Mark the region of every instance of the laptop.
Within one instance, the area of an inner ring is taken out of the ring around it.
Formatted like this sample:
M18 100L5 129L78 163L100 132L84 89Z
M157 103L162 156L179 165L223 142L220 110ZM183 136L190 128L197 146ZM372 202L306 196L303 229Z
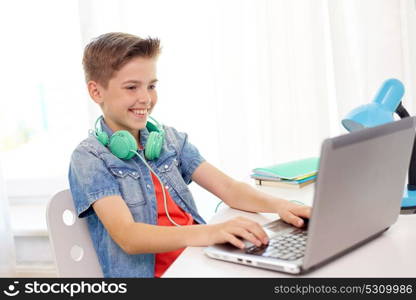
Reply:
M314 199L311 217L306 227L300 229L278 220L262 225L269 237L269 244L259 247L248 243L244 251L229 244L222 244L206 247L203 253L212 258L262 268L294 274L301 274L312 270L352 250L377 237L389 228L398 219L415 136L415 117L409 117L401 120L327 139L322 143L318 175L314 191Z

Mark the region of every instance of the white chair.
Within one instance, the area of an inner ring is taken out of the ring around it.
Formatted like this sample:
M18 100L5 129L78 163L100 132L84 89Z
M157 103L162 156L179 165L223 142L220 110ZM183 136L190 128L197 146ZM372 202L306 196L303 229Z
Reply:
M56 262L57 269L59 277L104 277L91 239L86 220L77 217L71 194L69 190L65 190L57 193L51 198L47 206L46 217L49 236L52 249Z

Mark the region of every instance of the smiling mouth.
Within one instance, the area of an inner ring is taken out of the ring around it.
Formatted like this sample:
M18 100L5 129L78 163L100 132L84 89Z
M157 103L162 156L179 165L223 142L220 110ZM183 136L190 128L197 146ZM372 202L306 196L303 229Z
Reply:
M149 110L147 109L129 109L129 111L133 113L136 117L145 117L149 112Z

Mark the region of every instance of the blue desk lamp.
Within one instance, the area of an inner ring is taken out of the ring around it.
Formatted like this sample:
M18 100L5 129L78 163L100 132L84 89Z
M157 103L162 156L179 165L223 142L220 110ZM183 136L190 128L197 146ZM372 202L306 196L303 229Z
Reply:
M402 106L401 99L404 93L404 85L398 80L393 78L385 81L376 95L372 103L360 106L351 111L342 121L342 125L350 132L362 129L368 127L372 127L394 121L393 114L396 113L402 119L410 116L406 109ZM412 214L416 213L416 163L415 142L413 148L408 175L408 184L401 205L401 214Z

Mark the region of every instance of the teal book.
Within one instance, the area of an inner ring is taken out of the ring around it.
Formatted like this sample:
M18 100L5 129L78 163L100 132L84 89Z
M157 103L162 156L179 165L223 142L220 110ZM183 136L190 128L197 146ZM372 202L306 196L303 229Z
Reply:
M298 184L309 181L313 181L317 178L316 174L314 175L309 176L302 179L297 179L293 180L285 179L277 177L269 176L265 175L251 174L250 177L254 179L265 181L270 181L287 183L294 184Z
M300 180L314 175L318 172L319 162L319 158L315 157L311 157L313 158L308 158L289 162L263 167L253 169L254 174L269 176L274 178L278 178L290 180Z

